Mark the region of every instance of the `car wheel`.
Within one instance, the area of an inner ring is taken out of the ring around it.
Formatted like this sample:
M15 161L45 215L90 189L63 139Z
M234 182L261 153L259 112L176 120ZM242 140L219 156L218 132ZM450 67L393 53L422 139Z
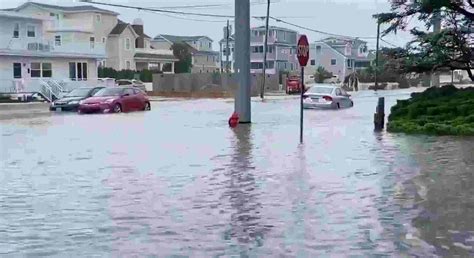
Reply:
M354 106L354 102L352 101L351 100L351 105L349 106L353 107Z
M113 110L114 113L120 113L122 112L122 108L120 104L115 104Z
M150 102L146 102L145 104L144 111L150 111L151 110L151 106Z

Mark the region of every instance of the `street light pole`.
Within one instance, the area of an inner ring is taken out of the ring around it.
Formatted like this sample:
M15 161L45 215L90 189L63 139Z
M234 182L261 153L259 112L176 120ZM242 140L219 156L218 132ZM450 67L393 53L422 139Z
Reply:
M376 65L375 72L375 91L377 91L378 87L378 78L379 60L379 50L380 32L380 21L381 20L377 19L377 35L376 50L375 67Z
M236 63L238 70L238 88L235 101L235 110L239 117L239 123L251 123L251 93L250 66L250 0L235 0L235 49Z
M272 0L267 0L267 7L266 24L265 31L264 50L263 69L263 76L262 81L261 92L260 96L262 100L264 99L264 95L266 79L267 58L268 42L269 25L270 5L270 1Z
M229 73L229 58L230 54L229 47L229 39L230 35L228 34L230 34L229 29L229 20L227 20L226 35L226 73Z

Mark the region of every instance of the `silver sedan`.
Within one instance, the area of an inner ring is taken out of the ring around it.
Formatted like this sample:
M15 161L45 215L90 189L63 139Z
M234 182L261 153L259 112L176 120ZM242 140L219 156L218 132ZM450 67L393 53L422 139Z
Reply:
M319 84L313 86L309 89L303 94L303 108L308 109L333 109L348 108L353 106L354 104L349 95L342 88L330 85L325 85Z

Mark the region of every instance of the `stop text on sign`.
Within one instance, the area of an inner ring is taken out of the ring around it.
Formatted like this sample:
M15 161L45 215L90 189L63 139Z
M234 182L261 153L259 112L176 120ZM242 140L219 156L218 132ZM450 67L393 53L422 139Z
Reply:
M301 56L307 56L309 52L309 46L305 45L301 45L303 46L298 46L298 55Z

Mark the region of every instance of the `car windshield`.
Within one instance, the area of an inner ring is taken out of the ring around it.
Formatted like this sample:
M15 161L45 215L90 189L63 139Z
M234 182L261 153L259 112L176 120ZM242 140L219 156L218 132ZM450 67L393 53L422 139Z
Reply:
M118 81L117 84L120 85L128 85L133 84L131 82L127 81Z
M113 96L120 96L123 92L124 89L122 88L106 88L97 92L94 96L98 97Z
M309 93L322 94L330 94L332 93L334 88L326 87L311 87L308 91Z
M87 88L77 88L79 89L74 89L74 90L67 94L66 93L66 97L86 97L89 93L91 89Z

